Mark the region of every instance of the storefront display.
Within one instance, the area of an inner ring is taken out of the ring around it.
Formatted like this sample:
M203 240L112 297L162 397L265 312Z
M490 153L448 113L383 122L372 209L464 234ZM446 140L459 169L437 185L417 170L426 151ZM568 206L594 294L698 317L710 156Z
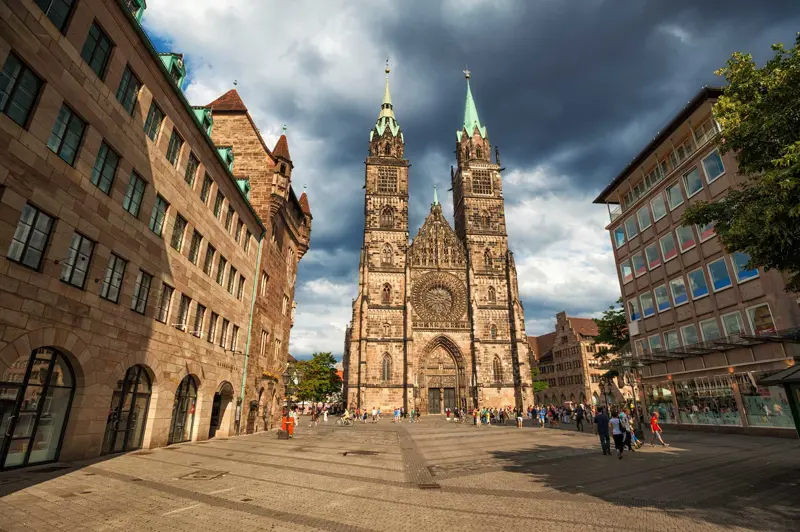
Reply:
M736 376L749 425L755 427L794 428L794 423L785 389L780 386L757 386L757 382L768 374L740 374Z
M675 382L681 424L740 426L742 425L741 419L734 395L730 375L705 377Z
M647 403L649 414L656 410L659 414L659 420L663 423L677 423L672 398L672 393L666 385L645 385L644 388L647 399Z

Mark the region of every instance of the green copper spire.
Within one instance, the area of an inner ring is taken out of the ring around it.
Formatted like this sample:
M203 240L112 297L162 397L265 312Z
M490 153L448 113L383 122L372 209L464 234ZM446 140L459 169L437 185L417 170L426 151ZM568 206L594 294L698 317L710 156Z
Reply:
M433 198L433 205L439 205L438 197L437 193L437 189L436 185L434 185Z
M376 135L381 136L388 125L391 133L394 137L400 136L403 141L403 135L397 122L393 109L389 84L389 75L390 71L388 59L387 57L385 72L385 87L384 94L381 106L381 110L375 126L370 132L370 142Z
M482 138L486 138L486 127L481 125L476 106L472 95L469 81L471 72L466 68L464 72L467 83L467 90L464 115L463 129L457 132L457 139L461 141L463 131L466 131L470 136L474 133L474 129L477 127Z

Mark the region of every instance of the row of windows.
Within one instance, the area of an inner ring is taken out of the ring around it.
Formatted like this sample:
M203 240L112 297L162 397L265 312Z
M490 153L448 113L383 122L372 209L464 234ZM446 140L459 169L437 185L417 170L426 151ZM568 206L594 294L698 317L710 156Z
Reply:
M691 226L680 226L675 229L675 236L670 232L661 237L658 241L646 246L644 250L634 253L630 259L626 259L619 263L620 273L623 285L662 265L662 258L664 263L668 262L678 256L678 251L685 253L696 246L695 232ZM715 236L714 223L695 227L701 243L706 241Z
M687 199L692 197L701 191L703 187L700 167L696 166L683 175L683 192L681 188L681 181L677 181L653 197L649 203L644 205L637 211L635 216L630 216L625 222L614 229L613 234L616 248L620 248L625 242L630 240L668 214L667 208L671 211L684 203L684 190ZM712 183L726 173L719 153L716 149L702 159L702 167L707 183Z
M579 384L584 384L584 377L581 373L577 375L571 375L563 377L557 377L557 385L560 386Z
M748 330L744 322L740 311L735 311L720 316L720 321L715 317L682 326L678 329L664 332L663 335L656 334L635 341L636 352L640 355L674 350L703 342L712 342L724 337L748 334ZM750 331L755 335L763 335L774 334L777 330L768 303L763 303L746 309L745 313L747 317Z
M692 300L697 300L709 295L710 289L717 292L731 287L733 283L729 271L728 260L729 258L737 283L740 284L758 277L758 269L748 269L749 256L741 252L736 252L728 257L722 257L706 265L708 277L703 267L697 269L687 273L688 287L682 275L654 288L652 292L647 291L639 295L638 299L632 299L628 301L628 308L630 321L653 316L658 312L668 311L672 306L677 307L687 303L690 296ZM710 288L707 280L711 281Z
M224 318L220 319L220 315L212 311L209 318L207 329L205 329L205 317L207 313L207 307L202 305L199 301L195 302L195 311L191 329L189 331L190 311L192 304L192 300L187 294L181 294L176 322L172 325L177 329L189 333L198 338L205 337L209 343L216 343L225 350L236 351L238 347L240 327L236 325L232 325L228 319ZM171 304L175 292L173 287L162 282L162 290L157 311L156 319L164 323L168 322Z
M266 355L267 351L270 341L270 333L267 331L262 329L261 335L260 354L262 356ZM282 340L275 338L273 345L273 355L276 359L280 359L281 352L282 348Z

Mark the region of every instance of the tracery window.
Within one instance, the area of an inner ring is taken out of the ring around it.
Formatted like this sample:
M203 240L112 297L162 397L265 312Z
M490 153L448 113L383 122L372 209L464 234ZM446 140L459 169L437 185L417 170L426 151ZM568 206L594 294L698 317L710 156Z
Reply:
M496 303L496 293L494 288L490 286L488 289L488 301L491 305Z
M382 210L380 214L380 227L385 228L392 228L394 225L394 209L390 206L385 206Z
M492 268L492 263L493 263L491 251L487 248L484 253L484 266L488 269Z
M382 251L381 263L387 265L392 265L392 249L390 244L386 244Z
M384 192L393 193L397 192L397 171L395 168L383 167L378 167L378 192Z
M476 150L476 156L478 159L482 158L482 151L480 147L477 147Z
M381 380L384 382L387 382L391 380L391 375L392 363L391 356L386 352L383 357L382 364Z
M490 339L497 339L497 329L496 325L492 324L490 327Z
M383 326L383 336L385 337L389 337L391 334L391 325L388 323L384 323Z
M502 367L499 357L495 356L493 362L493 379L495 383L499 383L503 382Z
M390 156L391 154L391 148L390 144L387 143L385 147L385 155Z
M488 195L492 194L492 184L490 175L488 170L473 170L472 187L472 194L483 194Z
M391 286L387 283L383 285L382 294L382 303L385 304L389 304L391 301Z

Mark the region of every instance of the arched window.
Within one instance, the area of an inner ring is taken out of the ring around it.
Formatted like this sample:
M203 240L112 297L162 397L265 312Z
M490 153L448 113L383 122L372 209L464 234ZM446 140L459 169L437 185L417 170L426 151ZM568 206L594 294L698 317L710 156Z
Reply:
M389 156L390 154L391 156L391 147L389 143L388 142L385 146L385 155Z
M381 259L381 263L385 265L392 265L392 250L391 245L387 243L384 247L382 251Z
M384 323L383 326L383 336L385 337L389 337L391 334L391 325L388 323Z
M391 302L391 286L387 283L383 285L382 294L382 303L387 304Z
M380 227L385 228L392 228L394 224L394 209L390 206L385 206L382 210L380 214Z
M117 387L112 396L101 454L133 450L141 447L145 424L147 417L151 392L151 382L148 374L144 367L139 365L134 365L127 370L123 379L117 381Z
M493 379L495 383L499 383L503 382L502 367L499 357L495 356L493 363Z
M497 329L496 325L492 324L490 327L490 339L497 339Z
M490 215L488 211L483 211L482 214L481 219L482 227L485 229L490 229L491 227L491 219Z
M280 173L283 175L285 175L286 171L286 165L285 163L281 163L280 168Z
M178 443L191 440L192 436L197 396L197 385L194 379L191 375L187 375L181 382L176 392L173 406L172 417L168 439L168 444Z
M482 159L482 151L480 147L477 147L476 150L476 158L480 159L481 157Z
M287 277L289 280L290 286L294 286L295 274L295 268L296 264L295 257L295 253L293 249L289 248L287 255Z
M490 250L486 249L484 253L484 265L487 269L491 269L492 267L492 255Z
M488 289L488 301L491 305L496 303L496 295L495 290L491 285Z
M387 353L383 355L382 366L381 379L383 382L387 382L391 380L392 363L391 356Z

